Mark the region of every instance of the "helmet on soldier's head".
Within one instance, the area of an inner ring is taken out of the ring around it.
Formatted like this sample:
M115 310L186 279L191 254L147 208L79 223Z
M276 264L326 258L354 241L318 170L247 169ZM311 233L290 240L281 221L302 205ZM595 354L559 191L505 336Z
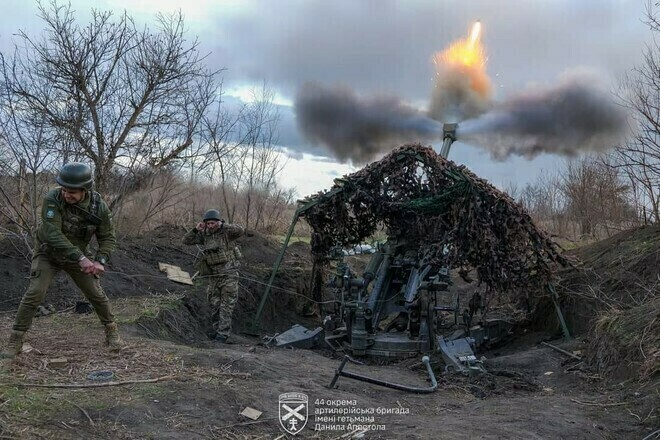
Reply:
M212 220L219 221L221 220L219 211L215 209L210 209L205 212L205 213L203 217L203 221L207 221Z
M56 178L57 183L66 188L79 188L87 190L92 190L93 180L91 168L86 164L78 162L71 162L66 164L61 168L57 177Z

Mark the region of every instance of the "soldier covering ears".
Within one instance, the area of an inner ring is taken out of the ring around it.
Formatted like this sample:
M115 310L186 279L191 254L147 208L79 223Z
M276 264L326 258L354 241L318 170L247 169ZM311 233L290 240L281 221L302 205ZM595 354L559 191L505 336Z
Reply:
M212 313L212 322L215 332L215 340L222 342L227 342L232 329L232 316L238 297L238 275L239 261L242 257L238 246L232 242L244 234L244 228L238 225L225 223L221 218L219 210L209 209L204 215L202 220L182 238L185 245L199 245L202 253L197 262L197 268L200 275L208 277L207 296Z

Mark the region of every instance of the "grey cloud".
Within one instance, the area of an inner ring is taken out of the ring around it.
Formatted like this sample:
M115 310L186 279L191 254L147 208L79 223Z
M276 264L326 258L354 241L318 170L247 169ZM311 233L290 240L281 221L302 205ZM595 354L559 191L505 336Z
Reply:
M302 2L281 0L276 2L256 2L258 12L225 21L219 12L214 30L210 30L216 53L227 68L228 81L268 79L282 94L292 97L301 83L312 81L332 85L344 85L363 93L385 92L397 94L408 100L427 100L432 89L433 68L430 60L433 54L457 38L466 36L470 23L479 18L484 25L483 40L489 55L489 74L500 73L496 81L506 89L518 88L531 81L551 81L566 69L585 64L606 72L620 71L636 60L647 33L640 21L644 7L638 1L515 1L503 3L489 0L457 1L363 1L308 1Z
M337 161L334 157L324 156L315 156L311 159L315 162L326 163L336 163Z
M285 154L288 158L295 160L302 160L303 158L303 152L286 148L282 148L280 151Z

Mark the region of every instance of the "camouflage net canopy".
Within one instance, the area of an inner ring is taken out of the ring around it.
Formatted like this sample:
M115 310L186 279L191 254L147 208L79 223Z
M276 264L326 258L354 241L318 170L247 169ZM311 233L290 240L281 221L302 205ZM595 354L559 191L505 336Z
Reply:
M413 144L399 147L382 159L338 180L329 191L321 192L307 199L313 206L302 214L313 229L312 252L319 261L336 245L349 246L360 243L375 233L379 227L386 226L389 238L416 244L421 256L432 263L465 270L476 269L479 282L485 284L487 290L498 292L539 289L551 281L554 263L566 265L566 261L548 235L537 228L528 213L510 197L467 169L441 157L430 147Z

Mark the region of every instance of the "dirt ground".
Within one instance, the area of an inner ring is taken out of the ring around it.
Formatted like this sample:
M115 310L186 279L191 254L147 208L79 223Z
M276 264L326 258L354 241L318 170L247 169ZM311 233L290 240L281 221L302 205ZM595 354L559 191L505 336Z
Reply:
M97 439L294 439L280 427L278 397L284 393L305 393L309 398L307 423L295 438L476 439L632 439L657 438L660 392L655 381L609 381L586 365L539 343L557 335L539 331L522 331L507 345L483 354L489 374L473 378L445 374L439 357L432 355L432 364L440 386L434 394L410 394L341 377L335 389L327 388L341 359L323 350L276 349L264 346L261 338L240 333L249 326L280 247L260 235L240 239L245 259L241 274L241 298L234 322L237 332L231 344L221 345L209 340L203 286L187 287L168 280L157 269L157 262L167 262L191 270L195 249L178 245L182 230L164 226L143 237L123 242L102 282L115 309L120 330L129 347L118 354L110 353L102 344L102 329L95 315L76 314L70 308L80 297L62 276L53 285L45 302L59 310L56 314L36 318L26 341L32 349L10 362L5 361L0 372L0 438ZM290 247L265 310L261 336L281 331L297 322L312 327L320 320L306 299L310 259L305 244L298 243ZM16 307L25 288L28 265L17 243L0 245L0 287L4 293L0 305L0 335L8 335ZM347 365L346 370L421 388L430 384L419 357L382 365ZM557 339L550 342L582 357L587 347L583 336L568 342ZM88 379L89 372L112 371L113 380L108 387ZM248 406L262 412L256 421L239 414ZM64 367L55 369L55 358L66 358ZM347 413L328 420L330 410Z

